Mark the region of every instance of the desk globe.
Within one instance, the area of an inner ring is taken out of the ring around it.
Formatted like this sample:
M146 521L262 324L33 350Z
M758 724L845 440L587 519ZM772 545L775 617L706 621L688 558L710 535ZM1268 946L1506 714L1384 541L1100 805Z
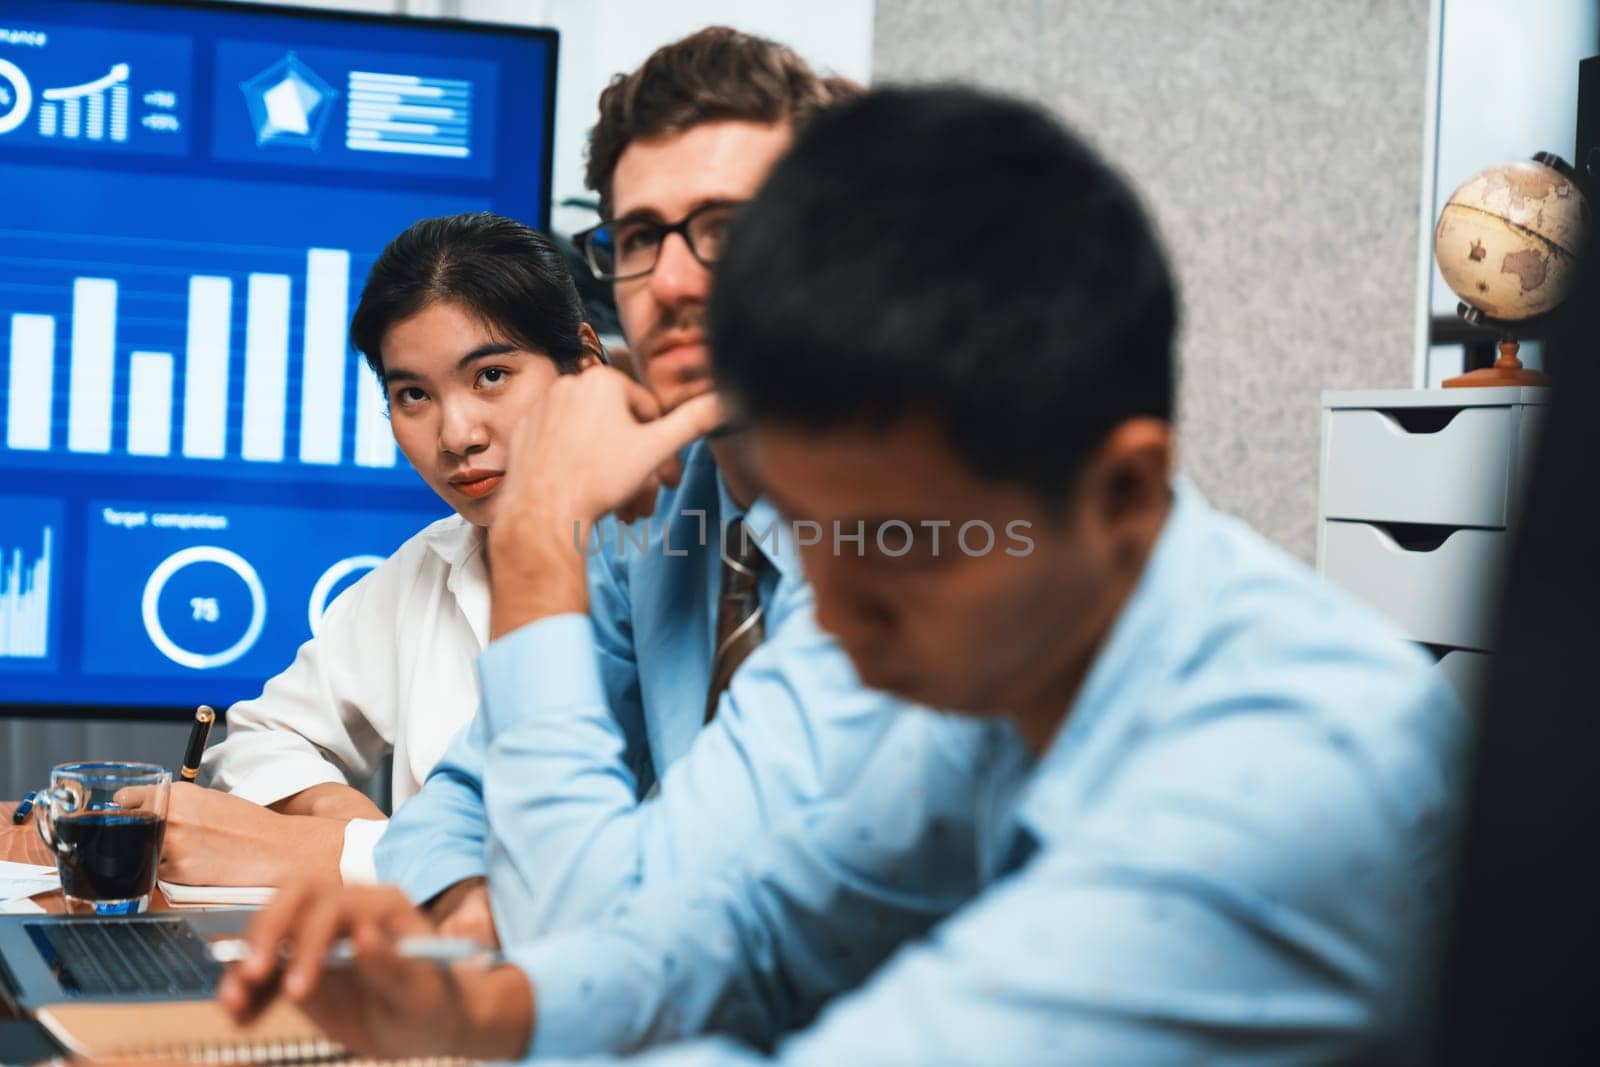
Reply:
M1493 326L1501 331L1500 356L1494 366L1445 380L1444 387L1548 385L1548 376L1525 368L1517 358L1516 324L1553 310L1570 292L1589 225L1589 207L1569 165L1550 153L1539 153L1530 161L1495 165L1473 176L1456 189L1441 212L1435 232L1434 255L1444 279L1462 301L1457 312L1470 323Z

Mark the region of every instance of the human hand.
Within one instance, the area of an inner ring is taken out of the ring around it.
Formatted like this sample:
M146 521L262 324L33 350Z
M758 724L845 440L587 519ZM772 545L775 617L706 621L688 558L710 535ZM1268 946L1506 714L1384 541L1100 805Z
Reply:
M255 920L245 935L251 954L228 971L218 989L218 1001L241 1025L251 1022L280 991L335 1040L358 1053L377 1056L454 1055L488 1059L518 1058L527 1047L533 1024L532 989L516 967L476 968L466 964L452 967L401 957L395 948L401 937L435 935L437 928L394 887L344 887L331 891L315 884L299 883L281 890ZM350 938L356 952L350 964L328 965L326 952L341 938Z
M461 880L435 896L425 907L428 916L435 923L438 933L443 936L467 938L496 949L500 944L491 906L488 886L485 878L480 876Z
M588 606L583 547L600 516L613 512L625 522L652 512L661 485L676 485L681 473L676 454L684 445L719 426L724 415L715 394L697 396L664 415L649 391L612 368L599 366L557 379L522 420L511 440L507 472L489 537L492 635L496 637L547 615L585 612Z
M501 488L498 517L535 512L588 524L613 511L626 522L651 512L655 493L662 484L675 484L679 474L676 453L685 445L719 426L724 414L715 393L702 394L664 414L652 393L616 369L596 365L579 374L559 377L520 421L511 441L507 475Z
M339 881L339 861L343 846L343 821L282 815L234 795L184 782L171 784L158 873L163 880L192 885L279 885L294 878L308 876L327 881ZM129 787L117 792L114 799L121 807L132 809L149 807L152 791L146 787Z

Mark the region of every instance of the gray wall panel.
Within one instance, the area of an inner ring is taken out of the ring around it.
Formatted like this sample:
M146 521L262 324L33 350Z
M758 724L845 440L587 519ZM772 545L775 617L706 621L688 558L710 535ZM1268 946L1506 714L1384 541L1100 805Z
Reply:
M190 726L187 722L111 721L58 718L0 718L0 800L13 800L48 782L49 768L56 763L92 759L126 760L156 763L177 771L185 751ZM392 779L392 757L386 757L371 780L360 786L384 811L388 811ZM216 745L227 735L225 722L212 731L209 744Z
M148 722L117 722L43 718L39 719L0 719L0 800L12 800L48 782L49 768L57 763L81 760L126 760L157 763L176 770L183 756L189 727L184 723ZM218 729L212 737L220 739L224 732Z
M1183 288L1182 466L1217 505L1238 515L1306 561L1314 554L1320 391L1330 388L1407 386L1411 381L1423 147L1428 4L1423 0L1309 6L1258 0L988 0L878 0L874 82L962 79L1039 100L1078 128L1137 183L1163 231Z

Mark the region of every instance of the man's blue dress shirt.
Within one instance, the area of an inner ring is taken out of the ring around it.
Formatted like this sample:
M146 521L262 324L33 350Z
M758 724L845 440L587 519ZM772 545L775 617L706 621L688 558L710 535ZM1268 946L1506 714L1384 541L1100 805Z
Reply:
M479 661L483 703L417 794L397 812L377 846L378 872L420 904L463 878L486 874L501 942L512 943L589 919L643 881L715 869L774 819L851 781L895 715L895 701L862 689L841 649L817 629L795 547L770 504L759 498L744 516L728 496L708 447L701 441L687 451L681 485L662 494L650 521L610 528L605 542L589 561L590 613L541 619L490 644ZM721 530L743 518L770 563L760 582L766 640L737 671L711 726L703 729L721 577ZM659 794L642 803L639 797L659 779Z
M620 1052L713 1032L720 1037L659 1050L647 1062L694 1064L776 1060L812 1063L1334 1063L1406 1058L1420 1029L1436 928L1449 875L1468 728L1465 715L1426 657L1387 623L1183 488L1137 589L1114 626L1052 744L1035 760L1005 723L906 711L846 795L802 811L711 879L645 888L595 924L511 950L536 988L535 1056Z

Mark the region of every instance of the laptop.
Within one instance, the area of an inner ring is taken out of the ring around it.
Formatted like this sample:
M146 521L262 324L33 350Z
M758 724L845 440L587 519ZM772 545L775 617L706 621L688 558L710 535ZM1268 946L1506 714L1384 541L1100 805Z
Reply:
M163 1001L212 998L223 968L210 958L208 941L241 935L257 911L239 907L184 914L166 911L123 917L34 915L0 915L0 985L18 1008L30 1014L47 1005L77 1002Z

